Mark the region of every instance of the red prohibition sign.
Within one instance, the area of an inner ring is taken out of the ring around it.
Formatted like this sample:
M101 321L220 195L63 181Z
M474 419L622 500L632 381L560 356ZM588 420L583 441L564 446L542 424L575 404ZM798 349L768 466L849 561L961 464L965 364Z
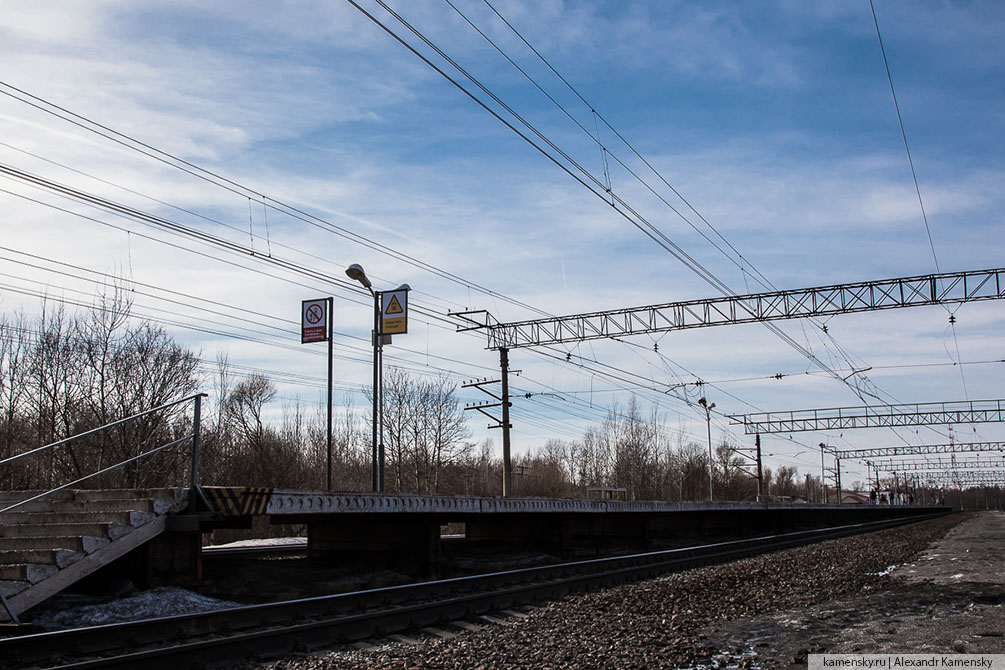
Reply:
M314 325L320 323L324 317L324 311L320 306L315 304L308 307L305 313L305 318L310 324Z

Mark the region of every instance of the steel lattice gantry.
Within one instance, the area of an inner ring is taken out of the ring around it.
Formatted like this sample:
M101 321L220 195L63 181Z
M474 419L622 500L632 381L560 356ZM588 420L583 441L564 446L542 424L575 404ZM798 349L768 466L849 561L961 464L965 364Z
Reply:
M722 325L801 318L929 305L1000 299L1005 298L1005 269L983 270L945 273L790 290L676 302L639 307L506 323L498 323L485 310L452 313L470 324L458 327L458 331L486 329L490 349L527 347Z
M1005 442L974 442L972 443L951 443L932 445L904 445L846 450L837 451L839 457L855 459L897 456L942 454L953 453L982 452L1005 452Z
M917 477L928 485L936 484L944 486L948 485L965 486L985 486L989 487L1005 485L1005 469L979 471L941 472L918 473Z
M994 461L988 460L960 459L956 460L940 458L927 461L875 461L871 462L872 467L886 472L931 471L950 471L954 470L979 472L1004 468L1005 464L1000 458Z
M745 415L728 415L733 425L743 425L746 434L762 434L862 428L1001 422L1005 421L1004 400L980 400L951 402L902 404L788 411L749 414Z

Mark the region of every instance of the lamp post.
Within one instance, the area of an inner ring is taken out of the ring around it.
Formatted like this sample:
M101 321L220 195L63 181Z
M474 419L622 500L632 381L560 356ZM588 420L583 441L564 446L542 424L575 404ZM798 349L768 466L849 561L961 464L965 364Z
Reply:
M374 300L374 328L372 332L372 341L374 350L373 357L372 415L372 492L379 492L378 461L379 456L378 451L378 417L382 405L380 395L380 345L378 333L379 305L379 298L361 265L352 263L345 271L346 275L363 285L370 293Z
M713 465L712 443L710 429L710 412L716 406L714 402L709 404L704 396L698 399L698 404L704 408L706 415L709 457L709 502L714 501Z
M385 453L383 438L382 348L385 343L390 343L391 332L402 333L406 332L406 322L404 312L405 295L399 292L409 292L410 288L406 283L390 291L375 291L363 268L358 264L352 264L345 271L347 276L363 285L374 298L374 324L372 334L373 350L373 391L372 428L372 491L383 492L385 479L384 475ZM382 294L397 294L389 297L392 305L397 305L396 310L388 307L388 313L396 314L393 324L389 318L386 335L382 326ZM402 297L400 303L395 302L397 297Z

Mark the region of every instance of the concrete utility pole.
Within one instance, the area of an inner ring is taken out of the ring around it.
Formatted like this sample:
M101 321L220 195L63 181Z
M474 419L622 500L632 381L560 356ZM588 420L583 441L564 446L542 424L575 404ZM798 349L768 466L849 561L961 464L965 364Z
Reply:
M707 431L708 435L709 469L709 502L714 501L713 464L713 460L712 445L710 429L710 412L716 406L715 403L708 404L705 397L700 397L697 403L704 408L706 415Z
M502 497L507 497L512 494L512 472L510 431L512 427L509 410L511 406L508 383L509 368L508 349L500 348L500 379L491 380L487 379L474 380L461 384L462 388L475 388L489 396L494 401L469 403L464 407L464 411L473 410L478 411L496 423L488 425L489 429L502 428L503 458ZM497 383L501 385L498 395L487 388ZM495 416L487 410L501 407L501 417Z
M836 474L837 496L837 503L841 505L843 496L842 494L841 473L841 460L839 456L835 456L836 460Z
M503 463L503 497L508 497L512 490L512 469L510 447L510 430L511 426L509 414L510 406L508 388L508 372L509 368L508 349L500 347L501 389L501 412Z
M828 494L825 476L824 450L826 445L823 443L819 443L820 452L821 456L821 476L820 480L824 490L825 503L829 503L829 494Z

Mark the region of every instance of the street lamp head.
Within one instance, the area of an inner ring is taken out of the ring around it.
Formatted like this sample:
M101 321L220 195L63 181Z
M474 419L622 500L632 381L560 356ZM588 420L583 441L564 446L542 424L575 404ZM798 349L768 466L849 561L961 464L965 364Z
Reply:
M403 283L395 289L393 290L396 291L410 291L411 289L410 285L406 283Z
M367 277L364 270L360 264L351 264L345 271L346 275L352 279L361 283L364 287L369 289L372 285L370 281Z
M710 410L716 407L716 405L713 401L708 407L709 409Z
M698 404L704 407L707 406L707 402L705 397L701 397L697 400Z

